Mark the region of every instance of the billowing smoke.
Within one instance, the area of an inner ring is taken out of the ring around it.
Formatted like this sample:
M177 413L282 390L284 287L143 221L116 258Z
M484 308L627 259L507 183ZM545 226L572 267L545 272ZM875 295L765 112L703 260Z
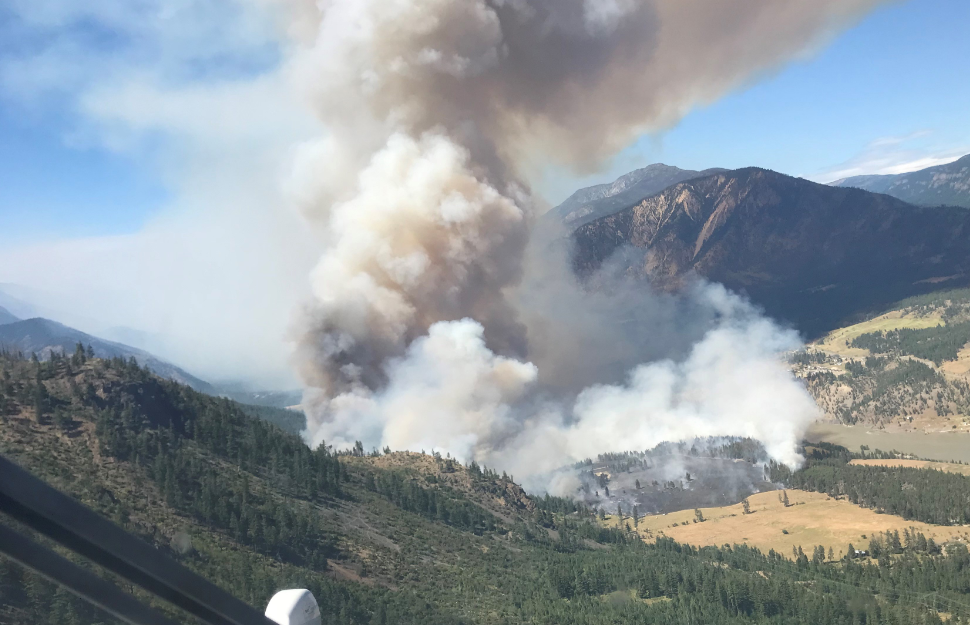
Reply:
M289 72L328 129L328 135L300 148L289 189L324 241L326 250L311 277L315 298L300 324L298 364L308 388L309 435L314 443L440 449L512 469L521 477L542 475L569 461L612 449L649 447L660 441L715 434L758 437L774 457L794 464L798 431L816 414L811 400L779 363L778 352L798 346L797 336L760 317L751 306L717 286L699 284L682 296L659 295L605 272L596 292L577 284L565 269L561 244L529 242L537 210L522 172L541 160L590 170L642 133L671 125L689 110L814 47L878 0L792 0L787 2L678 0L309 0L291 3L295 52Z
M779 360L779 353L799 347L798 336L763 317L751 305L718 285L698 284L685 297L697 311L706 306L712 317L708 329L681 360L663 359L634 367L625 378L611 384L593 384L572 395L542 382L535 364L497 355L487 347L483 327L473 319L439 322L411 344L403 356L389 359L385 366L388 384L375 391L362 387L326 402L326 397L312 397L311 407L325 406L324 420L316 426L317 440L347 448L357 440L394 449L446 450L460 458L473 459L506 469L534 488L546 487L564 464L608 451L649 449L662 442L723 435L743 436L761 440L771 457L794 466L800 462L795 450L798 434L818 415L814 402ZM677 332L677 323L647 327L644 332ZM560 482L560 491L567 491L572 482Z

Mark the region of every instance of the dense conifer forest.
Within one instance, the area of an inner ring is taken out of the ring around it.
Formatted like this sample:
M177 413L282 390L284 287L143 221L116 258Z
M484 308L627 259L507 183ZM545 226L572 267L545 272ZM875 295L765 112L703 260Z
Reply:
M527 496L509 477L473 463L466 467L451 459L399 451L336 453L324 446L311 452L298 436L256 418L242 406L159 379L131 362L91 359L82 348L71 357L55 357L48 362L11 354L0 355L0 452L259 609L276 590L287 587L309 587L319 599L325 624L383 625L393 623L540 623L552 625L616 623L906 623L957 623L970 621L970 556L962 545L934 545L916 535L880 536L877 556L833 562L822 553L766 554L744 546L693 548L662 537L646 544L627 531L602 527L592 511L567 499ZM10 562L0 561L0 623L76 625L113 622L77 599ZM851 470L838 449L820 451L804 471L776 477L822 485L833 470L849 490L866 491L873 474ZM900 477L922 488L959 488L926 472ZM955 502L933 511L914 498L913 514L953 515ZM885 488L875 490L873 505L889 505L891 471ZM740 446L732 451L742 457L751 450ZM615 462L639 461L617 455Z

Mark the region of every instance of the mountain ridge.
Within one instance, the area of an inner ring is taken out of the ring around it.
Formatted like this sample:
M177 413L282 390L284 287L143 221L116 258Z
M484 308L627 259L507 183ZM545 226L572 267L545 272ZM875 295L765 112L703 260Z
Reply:
M566 227L578 227L593 220L623 209L674 184L694 178L726 171L717 167L700 171L683 169L661 163L657 163L627 173L610 183L595 185L577 190L558 206L550 210L546 215L555 217Z
M852 187L893 196L913 204L926 206L949 205L970 208L970 153L950 163L901 174L853 176L828 183L833 186Z
M3 325L20 321L20 318L14 315L4 307L0 307L0 325Z
M77 344L90 345L97 357L107 359L121 357L126 359L133 358L142 366L146 366L158 375L187 385L202 392L213 392L214 388L210 384L174 365L143 350L93 336L55 321L40 317L36 317L0 325L0 347L25 353L36 353L41 360L49 359L51 353L69 354L73 352Z
M970 269L970 212L957 207L918 207L892 197L853 188L824 185L759 168L744 168L678 183L626 209L585 224L572 232L574 268L580 275L590 276L621 248L629 250L619 261L624 273L647 280L662 289L675 290L694 274L719 283L746 294L770 314L793 324L811 337L879 304L938 289L963 284Z

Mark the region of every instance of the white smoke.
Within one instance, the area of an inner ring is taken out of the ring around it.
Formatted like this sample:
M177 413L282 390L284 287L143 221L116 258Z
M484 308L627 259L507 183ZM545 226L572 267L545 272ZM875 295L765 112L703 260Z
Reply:
M495 437L516 430L519 424L512 407L535 382L537 375L534 365L495 355L485 345L482 326L470 318L457 321L435 323L427 335L414 341L404 358L390 360L387 366L389 384L378 393L372 394L363 389L336 397L330 407L336 421L321 428L333 433L332 441L337 445L353 444L354 438L341 439L341 435L352 434L360 439L375 442L374 435L380 436L379 443L398 449L447 449L464 458L480 457L497 444Z
M793 445L795 436L819 414L814 402L777 358L780 352L801 347L797 335L791 331L782 330L769 320L755 315L742 302L735 300L729 316L707 333L682 363L669 360L638 366L632 371L625 385L602 385L583 390L576 402L576 447L571 449L571 457L592 457L622 440L627 449L649 449L662 442L728 435L749 437L761 441L772 457L793 467L799 463ZM710 287L714 296L724 296L723 289Z
M323 239L326 249L311 277L315 300L303 313L297 361L308 390L309 438L317 443L440 449L513 469L519 477L542 475L569 461L611 450L650 447L661 441L713 435L753 436L763 441L774 458L796 464L796 438L815 413L813 402L779 362L778 352L798 347L798 337L759 316L749 304L716 286L698 286L681 297L659 295L603 272L599 292L587 292L568 275L560 245L529 243L536 210L522 173L540 158L581 169L595 167L644 131L667 127L689 110L814 47L879 0L792 0L788 2L673 0L294 0L290 6L295 50L288 70L329 132L297 153L289 192Z
M355 392L339 395L326 405L327 420L316 427L316 441L346 448L359 439L371 446L404 449L446 450L462 460L473 459L511 471L532 487L554 489L546 480L564 465L608 451L649 449L662 442L717 436L743 436L760 440L771 457L795 467L800 461L795 450L798 434L819 415L813 400L779 360L778 353L800 347L796 333L780 328L738 297L710 284L697 287L691 295L718 309L721 317L681 361L665 360L636 366L622 383L594 385L581 391L574 400L549 396L540 397L537 366L496 355L486 347L482 325L470 319L433 324L428 335L414 341L403 358L391 359L386 366L388 385L375 393L360 386Z

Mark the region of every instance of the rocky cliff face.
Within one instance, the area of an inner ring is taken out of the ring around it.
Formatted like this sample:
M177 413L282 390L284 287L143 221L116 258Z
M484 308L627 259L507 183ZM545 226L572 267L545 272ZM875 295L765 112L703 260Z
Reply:
M823 185L751 167L676 184L630 208L583 225L573 232L575 270L589 276L620 249L626 249L620 260L623 270L667 290L679 287L689 275L700 275L748 295L770 314L790 322L810 336L826 330L862 311L918 293L965 282L964 276L970 269L970 212L958 208L913 206L891 197L854 189Z
M626 174L611 183L592 186L577 191L561 204L550 211L547 216L557 219L567 227L575 228L594 220L631 206L646 197L653 195L674 184L698 177L726 171L719 169L711 169L702 171L686 170L663 164L653 164Z

